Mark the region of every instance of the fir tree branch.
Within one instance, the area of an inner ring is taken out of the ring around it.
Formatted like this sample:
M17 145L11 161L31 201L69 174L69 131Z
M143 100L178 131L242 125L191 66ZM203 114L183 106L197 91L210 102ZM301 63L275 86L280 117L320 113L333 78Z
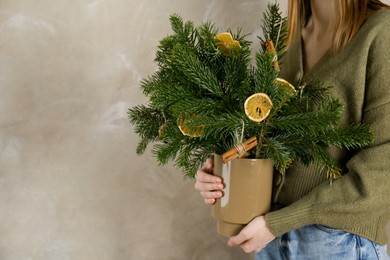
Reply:
M170 16L170 20L172 29L174 31L181 41L181 43L186 44L189 46L194 46L195 42L195 31L193 22L189 21L185 23L183 21L181 17L177 14L174 14Z
M254 74L254 78L255 88L254 92L257 93L261 92L266 93L270 93L266 90L270 90L271 87L274 86L274 80L277 78L278 74L277 70L275 70L273 63L273 54L271 53L264 52L262 53L257 53L256 56L256 68Z
M366 146L370 144L374 139L373 135L370 129L367 125L351 125L347 126L338 126L334 128L330 129L323 134L318 137L318 142L323 144L327 146L333 146L341 148L345 148L349 150L358 149Z
M278 138L269 138L268 141L267 145L264 145L263 154L266 158L272 158L274 163L275 168L282 174L284 174L287 169L295 159L295 156L293 151L287 146L281 142L276 139Z
M174 50L175 54L173 57L173 62L178 72L183 73L184 76L187 77L188 81L193 83L197 85L197 86L215 96L220 97L224 94L221 89L217 78L208 67L205 67L202 63L196 56L183 46L176 46Z
M149 143L158 140L158 130L160 126L160 122L162 121L162 117L161 112L154 109L149 108L142 105L140 105L129 109L128 114L130 122L135 125L134 131L139 135L141 139L136 148L136 153L139 155L143 154L146 148Z
M263 13L263 17L261 20L261 26L264 36L263 40L260 36L259 39L263 42L268 40L272 40L275 46L279 59L281 59L283 55L285 50L286 44L285 40L287 36L287 21L286 17L283 17L278 4L268 3L266 11Z

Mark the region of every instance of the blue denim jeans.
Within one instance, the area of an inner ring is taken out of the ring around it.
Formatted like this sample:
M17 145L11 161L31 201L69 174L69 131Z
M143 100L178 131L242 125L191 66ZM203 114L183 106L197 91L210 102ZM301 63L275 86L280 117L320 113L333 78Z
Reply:
M256 256L256 260L323 260L373 260L378 259L385 260L390 260L386 250L386 246L381 246L367 239L341 230L329 228L321 225L310 225L289 232L275 239L271 242L261 251Z

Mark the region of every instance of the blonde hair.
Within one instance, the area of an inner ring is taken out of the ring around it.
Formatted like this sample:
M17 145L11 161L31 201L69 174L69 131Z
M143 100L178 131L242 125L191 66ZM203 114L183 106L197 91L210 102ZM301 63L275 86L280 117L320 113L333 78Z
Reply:
M339 0L339 9L338 20L336 23L333 38L333 51L336 52L346 46L356 34L366 19L373 13L378 10L390 8L389 6L378 0ZM288 28L287 43L287 48L290 47L292 42L296 36L298 31L302 29L307 23L311 15L311 11L310 0L289 0L288 7L288 17L287 24Z

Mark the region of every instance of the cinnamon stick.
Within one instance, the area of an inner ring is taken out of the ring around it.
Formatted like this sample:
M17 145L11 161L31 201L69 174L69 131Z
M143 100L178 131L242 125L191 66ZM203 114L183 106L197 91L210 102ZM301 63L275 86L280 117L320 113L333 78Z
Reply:
M257 145L257 138L255 137L253 137L243 142L236 145L232 148L226 152L222 154L222 158L224 163L226 163L238 157L240 157Z
M273 61L274 63L274 67L279 73L280 69L278 59L277 53L273 43L272 40L267 40L269 41L262 42L263 50L269 53L273 53L274 55Z

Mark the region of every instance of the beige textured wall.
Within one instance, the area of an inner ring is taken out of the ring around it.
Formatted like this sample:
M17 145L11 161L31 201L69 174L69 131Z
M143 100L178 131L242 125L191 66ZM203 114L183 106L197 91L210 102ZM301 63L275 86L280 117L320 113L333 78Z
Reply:
M239 250L226 248L226 240L215 233L215 221L211 218L209 207L205 206L193 187L193 182L183 179L180 173L172 167L158 167L149 152L141 157L136 157L134 148L138 140L127 120L127 108L147 101L138 88L140 80L155 71L153 60L158 40L170 32L168 17L173 11L198 23L205 20L213 20L221 28L243 26L247 32L258 33L259 15L265 8L265 0L96 0L70 1L48 0L0 0L0 259L15 260L34 259L136 259L251 259Z

